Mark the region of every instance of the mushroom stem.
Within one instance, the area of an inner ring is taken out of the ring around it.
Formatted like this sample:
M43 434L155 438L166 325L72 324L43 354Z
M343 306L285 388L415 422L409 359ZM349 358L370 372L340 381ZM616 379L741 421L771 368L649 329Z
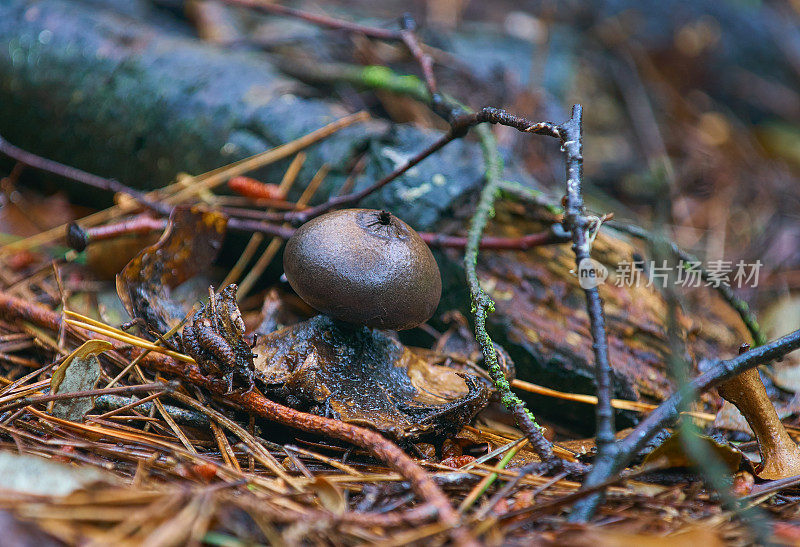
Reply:
M751 369L731 379L718 387L720 395L735 406L745 418L755 434L761 456L761 463L757 475L763 479L777 479L800 475L800 449L788 434L768 396L757 369Z

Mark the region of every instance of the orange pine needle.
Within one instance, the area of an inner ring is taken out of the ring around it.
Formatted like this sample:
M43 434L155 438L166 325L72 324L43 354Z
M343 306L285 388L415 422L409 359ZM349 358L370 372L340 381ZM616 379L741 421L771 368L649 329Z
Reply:
M262 199L281 200L286 196L284 192L277 184L264 183L252 178L245 176L237 176L229 179L228 186L233 192L246 197L257 199Z

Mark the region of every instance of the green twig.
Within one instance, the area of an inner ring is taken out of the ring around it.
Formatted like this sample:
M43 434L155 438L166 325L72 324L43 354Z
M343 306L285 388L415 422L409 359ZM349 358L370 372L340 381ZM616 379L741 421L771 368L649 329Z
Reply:
M472 493L464 499L458 510L462 513L466 512L488 489L498 478L498 473L494 472L484 477ZM524 441L511 447L494 469L503 470L517 453L525 445Z
M494 311L494 303L481 286L477 273L477 262L479 245L488 221L494 214L494 205L500 190L504 165L497 149L496 141L487 126L479 126L475 129L483 153L486 183L481 192L476 210L470 222L464 259L464 264L471 302L471 308L474 318L476 339L481 348L488 371L504 405L513 413L520 427L532 443L532 447L543 460L553 459L552 445L541 436L541 429L523 401L514 393L497 359L497 354L492 341L486 329L486 321L488 314Z

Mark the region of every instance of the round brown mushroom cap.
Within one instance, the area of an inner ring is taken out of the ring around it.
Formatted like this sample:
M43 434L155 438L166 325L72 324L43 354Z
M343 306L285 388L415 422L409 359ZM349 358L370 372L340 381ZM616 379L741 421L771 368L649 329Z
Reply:
M412 328L429 319L435 311L441 296L441 278L438 266L429 248L416 231L396 217L384 211L365 209L348 209L331 212L316 218L301 226L287 243L283 258L285 274L292 287L305 302L321 312L343 321L375 328L400 330Z

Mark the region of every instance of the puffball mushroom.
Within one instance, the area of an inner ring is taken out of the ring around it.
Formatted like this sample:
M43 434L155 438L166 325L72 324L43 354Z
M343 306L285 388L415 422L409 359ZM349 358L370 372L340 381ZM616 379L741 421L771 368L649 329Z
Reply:
M436 262L428 246L410 226L388 212L369 209L346 209L325 214L302 225L287 243L283 259L285 274L291 286L304 301L319 311L341 321L374 328L400 330L412 328L427 320L433 315L441 296L441 276Z
M327 213L301 226L286 245L283 258L286 277L299 296L322 314L259 339L255 367L268 390L274 388L274 397L282 397L291 406L373 428L398 441L415 441L425 438L437 444L462 429L488 401L490 387L471 371L457 371L435 363L431 357L420 355L380 329L402 330L414 327L432 317L441 296L441 277L435 260L428 246L410 226L384 210L350 209Z

